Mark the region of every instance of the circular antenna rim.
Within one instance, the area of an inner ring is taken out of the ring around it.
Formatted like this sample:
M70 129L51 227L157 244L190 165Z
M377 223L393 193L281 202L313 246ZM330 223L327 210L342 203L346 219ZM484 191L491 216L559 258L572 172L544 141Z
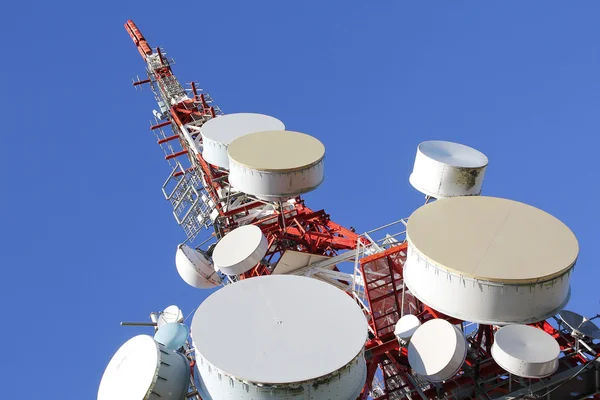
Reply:
M251 133L258 132L276 130L285 130L285 126L283 122L276 118L269 115L258 113L234 113L221 115L208 121L200 128L203 139L208 139L224 145L227 145L237 138Z
M505 370L515 375L526 378L541 378L550 375L555 372L558 367L558 359L561 350L559 344L551 335L540 329L528 325L512 324L501 327L494 335L494 342L491 349L492 356L495 362ZM527 373L528 368L530 373L538 370L543 372L537 374ZM551 370L544 367L551 365ZM522 369L525 371L518 371Z
M308 381L326 376L346 366L364 351L368 331L366 319L361 309L346 293L329 284L312 278L290 275L269 275L242 280L218 290L201 303L193 317L191 333L197 355L218 370L239 380L269 384L282 384ZM256 345L228 350L229 346L216 346L217 342L227 344L242 339ZM323 336L314 334L327 325L329 335ZM236 319L227 317L235 313ZM219 326L218 331L209 327ZM293 364L288 363L290 359L296 360Z
M252 224L248 224L237 228L226 234L217 244L214 249L212 257L215 268L221 270L225 270L239 266L248 262L250 268L262 259L265 254L264 250L266 239L261 229L257 226Z
M394 332L395 336L402 340L409 340L417 329L421 326L421 322L418 317L412 314L404 314L398 321L395 326Z
M408 346L408 359L412 369L418 374L424 377L431 382L440 382L448 379L456 374L461 368L467 353L467 349L466 340L462 332L448 321L441 319L432 319L422 324L414 333ZM453 361L457 361L460 357L461 361L451 370L448 369ZM445 372L443 376L438 375Z
M164 346L169 350L174 351L180 348L185 344L190 333L190 330L188 326L182 323L176 322L171 322L161 326L154 335L154 340ZM171 340L167 341L166 339L170 336ZM163 337L164 335L170 335L164 338ZM180 343L179 346L175 344Z
M182 310L176 305L170 305L163 310L158 317L157 323L157 327L159 328L164 325L171 322L183 322L183 318L184 318Z
M480 151L472 147L462 144L454 142L438 140L422 141L418 146L418 151L429 158L438 162L446 164L453 167L462 168L482 168L487 166L489 162L488 157Z
M256 132L275 130L285 130L285 125L278 119L264 114L250 113L237 113L231 114L221 115L211 119L204 124L200 130L203 142L202 156L208 163L224 169L229 169L229 158L227 150L229 144L239 137Z
M251 133L240 137L231 142L228 147L229 160L242 166L257 171L283 173L304 170L321 162L325 156L325 146L320 140L310 135L300 132L284 130L271 130Z
M600 340L600 328L593 322L591 320L585 319L585 317L575 312L567 310L562 310L558 314L562 322L568 327L576 333L593 339Z
M482 196L466 196L450 198L426 204L415 211L408 219L406 237L411 248L418 253L420 258L441 269L469 278L509 284L533 283L554 279L570 271L578 260L579 244L574 234L562 221L548 213L531 205L503 198Z

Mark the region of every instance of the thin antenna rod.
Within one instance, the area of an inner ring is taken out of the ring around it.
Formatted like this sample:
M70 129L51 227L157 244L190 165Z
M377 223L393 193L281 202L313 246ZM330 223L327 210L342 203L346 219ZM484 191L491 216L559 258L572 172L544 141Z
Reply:
M121 322L120 325L123 326L157 326L157 323L155 322Z

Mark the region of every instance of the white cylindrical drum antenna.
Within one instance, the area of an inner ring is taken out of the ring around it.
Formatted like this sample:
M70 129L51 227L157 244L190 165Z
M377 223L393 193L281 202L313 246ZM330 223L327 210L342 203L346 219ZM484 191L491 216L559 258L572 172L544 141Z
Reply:
M284 124L279 120L273 117L261 114L249 113L238 113L219 116L208 121L202 126L201 131L203 142L203 146L202 157L209 163L221 168L229 170L229 162L227 150L230 143L242 136L256 132L269 131L281 131L285 130Z
M457 327L442 319L435 319L426 322L419 327L413 334L408 347L408 358L411 368L418 374L430 382L441 382L449 379L457 373L466 359L467 349L467 345L465 337Z
M552 336L545 332L532 326L524 325L508 325L499 329L494 336L494 342L491 349L492 356L498 365L508 372L520 377L541 379L552 374L557 370L559 365L558 360L560 352L560 347L558 343Z
M456 143L444 141L427 141L419 144L412 173L409 179L412 186L424 194L438 199L450 197L480 195L485 173L488 163L487 157L482 153L470 147Z
M362 310L350 296L330 284L311 278L288 275L271 275L245 279L224 287L207 298L198 308L193 318L191 334L195 348L202 397L223 400L263 400L284 399L347 400L359 398L366 379L366 365L364 349L368 331L368 326ZM244 346L232 346L241 340L250 345ZM319 335L324 326L328 335Z
M421 322L416 316L411 314L407 314L400 318L396 324L395 327L394 333L400 344L400 345L405 346L410 340L415 331L421 326Z
M254 133L240 137L232 142L228 148L230 172L229 183L237 190L254 196L262 200L275 202L289 199L316 189L324 181L324 165L325 147L318 139L303 133L287 131L269 131Z
M260 262L265 255L268 249L268 241L260 229L255 225L244 225L233 230L224 236L217 244L214 249L212 256L215 268L227 275L238 275L248 271Z
M481 196L456 197L430 203L418 209L409 217L406 234L408 244L407 257L403 271L406 285L414 296L435 310L458 319L489 325L538 322L557 314L567 303L570 297L570 275L575 265L579 249L576 237L568 227L550 214L526 204L506 199Z

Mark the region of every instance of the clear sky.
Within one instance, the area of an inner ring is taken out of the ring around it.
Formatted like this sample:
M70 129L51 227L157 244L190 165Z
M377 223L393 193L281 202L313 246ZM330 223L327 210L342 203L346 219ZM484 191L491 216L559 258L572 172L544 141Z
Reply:
M209 293L188 287L177 275L174 265L175 248L184 237L160 191L169 169L148 127L154 106L150 90L135 92L130 78L144 74L144 64L122 25L129 17L136 22L152 46L162 46L178 61L173 70L183 83L198 80L226 112L260 112L280 118L289 129L308 133L321 139L327 147L326 182L306 199L310 208L325 208L335 221L363 231L411 214L424 200L408 183L418 142L441 138L474 146L490 158L483 194L505 197L535 205L564 221L580 239L580 258L572 280L572 299L568 308L590 316L600 311L596 251L600 221L595 199L600 194L598 148L600 96L600 3L589 1L420 2L399 0L327 1L259 1L133 2L109 0L102 2L9 2L3 6L1 73L2 147L1 245L0 260L5 276L0 280L0 298L6 309L3 326L2 398L16 399L41 390L45 399L69 400L94 399L104 367L124 340L149 330L118 326L121 320L146 320L149 313L177 303L188 315Z

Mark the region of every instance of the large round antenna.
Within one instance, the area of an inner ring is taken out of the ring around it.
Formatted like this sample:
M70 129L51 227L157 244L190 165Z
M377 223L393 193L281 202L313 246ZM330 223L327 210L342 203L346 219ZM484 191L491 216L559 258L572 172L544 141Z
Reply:
M577 240L569 228L550 214L526 204L506 199L480 196L450 198L430 203L421 207L412 214L407 224L408 255L404 267L405 282L413 295L433 309L458 319L486 324L528 323L540 321L557 314L566 304L570 298L569 278L577 259L579 249Z
M303 133L288 131L267 131L249 134L236 139L229 145L228 150L230 170L229 183L237 190L267 201L283 201L311 191L317 188L324 181L324 165L325 147L318 139Z
M236 139L245 135L256 132L267 131L281 131L285 129L284 124L279 120L273 117L261 114L249 113L237 113L219 116L208 121L202 126L201 131L203 148L202 155L207 162L224 169L229 169L229 161L227 151L229 144Z
M299 394L308 392L314 399L354 399L358 397L365 381L366 367L364 356L364 348L367 337L367 322L359 306L347 294L331 285L312 278L286 275L273 275L245 279L222 288L207 298L198 308L193 318L191 334L196 351L197 364L210 398L223 398L219 394L226 393L231 400L290 398L289 390L297 390ZM240 340L253 344L248 346L231 346ZM323 327L327 327L328 336L317 335Z

